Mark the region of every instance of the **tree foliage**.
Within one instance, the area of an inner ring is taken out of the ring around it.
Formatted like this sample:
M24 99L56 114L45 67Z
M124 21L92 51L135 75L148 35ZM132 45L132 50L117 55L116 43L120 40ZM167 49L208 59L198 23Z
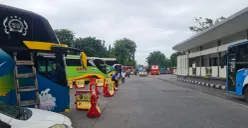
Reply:
M116 58L121 64L126 65L130 65L135 66L136 64L135 57L136 47L137 47L135 42L129 39L125 38L118 40L115 41L114 45L113 52L116 57Z
M162 52L158 51L154 51L154 52L149 53L148 57L146 58L149 68L150 66L156 64L154 65L159 65L161 67L170 67L170 60L167 58L166 57Z
M97 39L94 37L88 37L84 38L78 37L80 38L76 38L74 42L74 47L77 48L81 49L85 52L87 56L92 57L106 57L108 55L106 46L105 45L105 41L103 40Z
M56 34L59 40L62 44L66 44L70 47L74 47L80 49L81 49L85 52L87 56L92 57L107 57L116 58L121 64L125 65L136 66L135 55L136 49L137 47L135 42L127 38L120 39L115 41L113 46L109 45L108 47L105 46L106 42L103 40L98 39L95 37L87 37L83 38L81 37L77 38L76 39L74 34L71 30L65 29L57 29L53 31L56 33Z
M183 54L179 52L174 52L176 53L172 53L170 57L170 63L172 67L176 67L177 65L177 58L180 54L181 55Z
M195 26L191 26L189 27L191 31L200 32L208 28L221 21L225 19L225 17L221 16L223 17L218 18L214 21L213 19L207 18L197 17L199 18L194 18L195 22L196 20L196 24Z
M69 47L73 46L73 43L75 35L71 30L65 29L55 29L54 31L61 44L65 44L69 46Z

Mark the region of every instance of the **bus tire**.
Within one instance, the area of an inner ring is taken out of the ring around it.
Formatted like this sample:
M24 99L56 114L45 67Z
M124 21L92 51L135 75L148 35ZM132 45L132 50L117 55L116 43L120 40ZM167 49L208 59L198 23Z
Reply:
M244 92L244 96L245 102L247 102L248 104L248 87L247 87Z

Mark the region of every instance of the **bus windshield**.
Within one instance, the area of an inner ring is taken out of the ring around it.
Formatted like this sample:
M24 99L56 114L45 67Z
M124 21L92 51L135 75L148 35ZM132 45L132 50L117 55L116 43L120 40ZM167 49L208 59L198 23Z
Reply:
M112 66L115 64L119 63L116 61L105 60L106 64Z
M66 58L66 65L69 66L80 66L81 67L82 66L81 61L79 58ZM87 66L94 66L93 60L92 63L91 61L90 63L88 58L87 60Z
M95 59L94 62L94 63L96 66L102 73L107 74L106 65L106 64L103 60L99 59Z
M37 68L36 66L38 72L45 77L59 84L60 85L67 85L65 70L64 60L63 58L63 54L56 53L52 52L38 52L36 55L35 62L37 66Z

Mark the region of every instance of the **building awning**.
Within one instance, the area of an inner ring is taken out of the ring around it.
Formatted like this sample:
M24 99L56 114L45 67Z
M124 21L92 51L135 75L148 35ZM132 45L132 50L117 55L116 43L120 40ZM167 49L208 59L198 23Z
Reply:
M246 8L232 15L226 19L221 21L222 22L217 23L209 28L201 32L182 42L178 44L173 47L174 50L182 52L195 47L200 46L207 43L217 40L222 38L239 32L248 29L248 7L246 7Z

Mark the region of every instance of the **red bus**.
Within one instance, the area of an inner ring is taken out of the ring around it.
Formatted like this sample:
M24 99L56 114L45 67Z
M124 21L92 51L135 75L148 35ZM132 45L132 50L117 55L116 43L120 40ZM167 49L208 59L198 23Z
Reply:
M160 70L159 65L151 65L151 75L159 75L160 74Z

